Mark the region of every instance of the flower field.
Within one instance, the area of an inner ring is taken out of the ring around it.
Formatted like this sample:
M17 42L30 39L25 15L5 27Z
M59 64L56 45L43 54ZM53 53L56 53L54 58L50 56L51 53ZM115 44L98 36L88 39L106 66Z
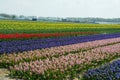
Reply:
M109 25L93 24L89 24L67 23L39 22L21 21L0 21L0 68L5 68L9 70L10 72L10 77L15 78L19 78L25 80L72 80L76 78L80 80L119 80L120 78L120 60L116 60L120 58L120 25ZM117 59L114 61L112 60Z

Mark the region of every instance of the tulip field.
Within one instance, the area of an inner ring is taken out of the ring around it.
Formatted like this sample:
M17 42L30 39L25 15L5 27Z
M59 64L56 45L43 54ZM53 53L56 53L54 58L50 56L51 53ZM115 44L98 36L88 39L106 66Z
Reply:
M1 20L0 23L0 69L5 68L9 70L10 72L9 77L17 79L30 80L76 80L74 79L81 80L120 80L120 29L120 25L106 24L84 24L74 23L52 22L43 22L21 21L15 21Z

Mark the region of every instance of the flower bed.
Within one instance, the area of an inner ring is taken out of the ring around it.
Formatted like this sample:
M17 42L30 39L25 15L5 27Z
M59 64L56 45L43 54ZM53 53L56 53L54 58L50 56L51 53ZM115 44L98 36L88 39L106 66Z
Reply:
M97 35L85 36L69 37L70 38L58 38L50 39L46 39L40 40L42 39L34 40L19 41L4 42L0 42L0 53L5 53L20 52L32 50L46 48L54 47L58 46L62 46L67 45L79 43L92 41L97 40L107 39L111 38L115 38L120 37L120 33L116 33L118 34L101 34Z
M82 52L75 54L69 54L66 56L64 56L64 55L58 58L54 58L54 56L51 60L48 58L44 60L40 60L32 61L28 63L29 62L20 63L19 65L15 65L12 67L10 67L12 74L13 75L17 75L19 77L27 79L39 79L41 75L45 77L41 77L44 79L54 77L55 79L55 75L58 75L62 72L63 74L62 73L61 77L65 75L67 76L69 74L64 74L64 71L68 70L70 67L70 69L74 69L75 71L75 72L80 70L86 66L84 65L97 65L101 63L96 63L104 60L106 60L106 61L116 56L120 56L119 51L120 53L120 48L119 50L120 44L114 44L116 45L112 45L103 47L96 48L91 50L89 50L86 52ZM72 67L76 66L77 64L77 66L75 69ZM54 75L51 75L52 72ZM35 77L30 77L33 76ZM56 77L57 80L57 76ZM23 76L20 76L21 75Z
M96 48L102 46L106 46L115 44L120 43L120 38L113 38L111 39L99 40L88 42L81 43L69 45L57 47L48 48L40 50L29 51L25 52L27 51L21 53L15 54L17 53L9 54L5 54L0 56L0 64L4 64L4 67L6 67L10 65L12 65L16 63L26 61L30 61L38 59L42 59L54 57L56 56L57 57L64 55L71 54L69 53L74 54L78 52L86 51L90 49Z
M92 24L62 23L45 22L13 21L0 21L0 68L6 68L11 72L10 76L27 80L73 80L75 76L76 77L81 78L84 72L83 80L96 80L96 78L101 80L103 79L108 80L112 79L119 80L119 64L118 62L113 64L108 64L102 67L99 66L106 64L112 60L120 57L120 25L108 25ZM100 68L95 68L98 67Z
M89 70L84 74L83 79L84 80L90 80L90 79L94 80L92 79L97 80L120 80L120 60L117 60L113 62L105 65L98 68Z

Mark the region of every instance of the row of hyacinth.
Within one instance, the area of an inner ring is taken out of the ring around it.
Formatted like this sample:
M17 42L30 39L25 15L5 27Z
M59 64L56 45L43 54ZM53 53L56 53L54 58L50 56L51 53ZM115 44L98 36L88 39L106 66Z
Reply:
M120 80L120 59L118 60L117 60L111 63L105 65L98 68L89 70L85 73L83 77L84 79L85 80Z
M73 53L82 52L86 50L92 49L97 47L109 45L114 44L120 43L120 38L113 38L111 39L99 40L88 42L81 43L69 45L57 47L48 48L40 50L29 51L25 52L27 51L18 54L12 53L14 54L5 54L0 56L0 61L1 65L3 63L6 67L14 63L19 63L17 62L25 61L29 60L30 61L38 59L47 58L58 56L58 57L63 55L67 55L67 53L71 54Z
M120 37L120 33L115 33L117 34L103 34L88 36L81 36L66 38L59 38L47 39L49 40L45 39L32 40L18 41L4 42L0 42L0 51L1 55L3 53L5 53L20 52L32 50L38 49L47 48L58 46L68 45L73 44L79 43L92 41L97 40L112 38Z
M62 72L61 78L63 74L64 75L65 75L64 72L68 70L68 74L70 69L76 69L73 71L78 71L82 69L86 65L95 65L99 64L100 61L108 60L115 57L116 56L120 56L120 43L117 44L102 47L94 48L96 49L89 50L85 52L80 52L76 54L69 54L65 56L64 55L57 58L54 57L51 59L48 58L44 60L39 60L28 62L20 63L11 67L10 68L13 75L17 75L17 76L21 75L25 78L29 78L27 77L28 75L30 79L37 79L41 76L37 76L40 75L44 76L45 79L48 76L53 75L51 74L53 71L54 75L59 75L60 72ZM75 66L77 66L76 68L72 68ZM59 71L59 73L56 72Z

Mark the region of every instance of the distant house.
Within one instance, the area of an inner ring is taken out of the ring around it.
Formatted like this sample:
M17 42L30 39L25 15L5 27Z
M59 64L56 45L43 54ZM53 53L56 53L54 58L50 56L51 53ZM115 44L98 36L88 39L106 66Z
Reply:
M65 19L67 20L65 21L69 22L73 22L80 23L80 19L79 18L69 17Z
M37 21L50 21L51 22L62 21L62 18L56 17L39 17L38 16Z
M29 16L25 18L28 20L37 21L37 17L35 16Z
M37 21L37 18L32 18L32 21Z

